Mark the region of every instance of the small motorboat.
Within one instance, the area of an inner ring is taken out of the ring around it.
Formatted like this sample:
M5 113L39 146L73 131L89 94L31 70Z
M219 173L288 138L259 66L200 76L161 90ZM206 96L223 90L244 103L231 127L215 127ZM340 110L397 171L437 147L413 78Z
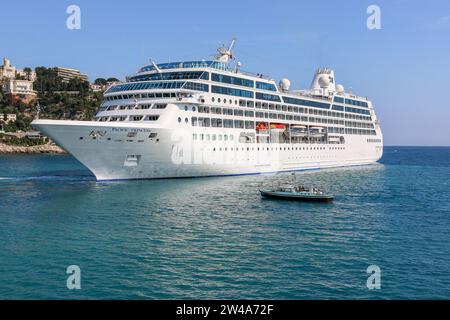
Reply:
M280 199L291 200L303 201L316 202L333 202L334 196L330 194L327 194L317 188L313 187L307 188L301 185L299 186L285 186L269 189L261 189L259 190L262 196L268 198Z

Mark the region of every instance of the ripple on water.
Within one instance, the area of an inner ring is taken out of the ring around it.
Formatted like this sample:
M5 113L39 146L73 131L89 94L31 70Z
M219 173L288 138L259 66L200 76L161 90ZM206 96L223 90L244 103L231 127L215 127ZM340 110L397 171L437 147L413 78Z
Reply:
M200 298L266 298L270 299L365 298L450 298L449 268L450 264L449 232L450 192L448 186L450 164L445 160L448 150L398 148L397 153L387 148L382 165L301 172L296 174L298 182L318 185L336 194L336 202L328 205L278 201L261 199L258 188L293 180L291 174L175 180L138 181L111 183L99 183L73 158L65 156L35 156L12 158L0 158L0 239L2 254L0 279L0 298L132 298L141 299ZM73 263L82 268L82 291L74 292L65 289L65 268ZM375 292L366 289L366 267L373 263L382 268L382 290Z

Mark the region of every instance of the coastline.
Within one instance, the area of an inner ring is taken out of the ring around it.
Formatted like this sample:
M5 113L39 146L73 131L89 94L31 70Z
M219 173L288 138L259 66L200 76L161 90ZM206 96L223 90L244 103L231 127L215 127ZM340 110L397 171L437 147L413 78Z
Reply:
M8 145L0 142L0 154L40 154L44 153L53 154L67 154L63 149L56 145L49 143L43 145L29 146L20 146Z

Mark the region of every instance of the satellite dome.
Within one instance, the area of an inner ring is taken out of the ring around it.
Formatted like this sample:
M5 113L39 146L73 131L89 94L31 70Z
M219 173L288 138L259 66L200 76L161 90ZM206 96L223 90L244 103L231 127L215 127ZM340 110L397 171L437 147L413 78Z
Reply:
M285 78L283 78L279 83L279 85L283 92L284 91L288 91L290 87L291 84L289 80Z
M319 84L321 88L327 88L330 84L330 79L328 75L323 74L322 76L321 74L318 80Z
M345 90L343 85L339 84L336 86L336 91L339 93L343 93Z

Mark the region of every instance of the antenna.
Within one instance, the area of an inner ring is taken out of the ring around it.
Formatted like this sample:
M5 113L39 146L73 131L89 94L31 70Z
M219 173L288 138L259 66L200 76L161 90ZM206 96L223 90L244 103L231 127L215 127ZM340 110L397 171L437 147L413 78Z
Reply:
M228 49L228 52L232 53L231 52L231 51L233 48L235 44L236 40L236 38L233 38Z

